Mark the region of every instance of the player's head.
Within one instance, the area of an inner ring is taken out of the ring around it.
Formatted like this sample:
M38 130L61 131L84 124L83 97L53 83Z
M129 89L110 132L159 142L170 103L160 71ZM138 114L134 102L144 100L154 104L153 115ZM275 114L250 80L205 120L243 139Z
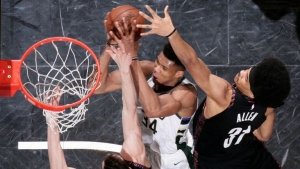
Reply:
M175 53L170 43L166 43L168 44L165 44L163 50L163 54L168 60L173 61L178 68L178 70L180 70L185 71L186 69L185 67L179 59Z
M117 169L115 168L122 169L129 169L129 168L126 163L122 158L120 155L116 154L109 154L107 155L106 155L105 159L104 159L102 168L105 169Z
M254 99L255 103L263 106L276 108L282 105L284 100L288 95L290 91L290 79L289 74L286 68L282 62L277 59L273 58L264 58L259 64L248 69L240 71L236 76L234 80L239 90L246 95Z
M168 44L165 44L163 50L158 56L155 62L155 65L153 73L154 83L159 84L167 85L171 86L177 83L180 78L184 75L185 67L178 58L173 49L170 43L166 43Z
M289 73L284 65L279 59L271 58L266 58L261 61L257 66L252 67L249 76L250 87L252 92L254 96L255 103L265 106L274 108L278 107L282 105L284 100L289 94L291 86L290 83L290 78Z

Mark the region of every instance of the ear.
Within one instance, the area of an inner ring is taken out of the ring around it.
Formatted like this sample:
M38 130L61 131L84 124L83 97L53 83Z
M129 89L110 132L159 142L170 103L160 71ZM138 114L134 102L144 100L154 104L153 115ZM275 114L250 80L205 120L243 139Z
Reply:
M175 77L181 78L182 76L183 78L184 72L185 71L180 70L178 70L175 75Z

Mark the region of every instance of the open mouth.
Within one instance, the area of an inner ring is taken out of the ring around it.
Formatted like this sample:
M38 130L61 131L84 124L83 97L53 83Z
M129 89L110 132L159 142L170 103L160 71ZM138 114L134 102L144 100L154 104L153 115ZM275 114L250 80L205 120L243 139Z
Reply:
M152 75L152 78L154 83L158 83L157 78L156 76Z

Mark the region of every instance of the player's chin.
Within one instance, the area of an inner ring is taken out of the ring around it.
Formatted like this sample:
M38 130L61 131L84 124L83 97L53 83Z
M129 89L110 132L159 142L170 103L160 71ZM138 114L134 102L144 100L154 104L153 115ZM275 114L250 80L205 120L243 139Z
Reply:
M154 84L161 84L157 78L153 76L153 80Z

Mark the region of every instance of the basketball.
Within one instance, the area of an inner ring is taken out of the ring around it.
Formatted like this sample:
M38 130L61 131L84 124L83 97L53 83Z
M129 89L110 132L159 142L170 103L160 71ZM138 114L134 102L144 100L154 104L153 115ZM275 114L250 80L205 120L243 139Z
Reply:
M112 31L113 31L116 36L120 39L120 36L117 29L114 25L114 22L118 21L118 23L122 25L124 24L122 19L124 16L127 22L128 20L128 27L131 28L131 22L132 24L134 20L136 20L137 24L144 24L145 22L143 17L139 15L139 10L136 8L132 6L128 5L121 5L123 6L119 6L111 10L111 11L107 17L106 20L106 28L107 32ZM140 37L140 33L144 32L144 29L138 28L136 33L135 36L135 41L139 40L141 36ZM131 30L132 29L128 30L131 31Z

